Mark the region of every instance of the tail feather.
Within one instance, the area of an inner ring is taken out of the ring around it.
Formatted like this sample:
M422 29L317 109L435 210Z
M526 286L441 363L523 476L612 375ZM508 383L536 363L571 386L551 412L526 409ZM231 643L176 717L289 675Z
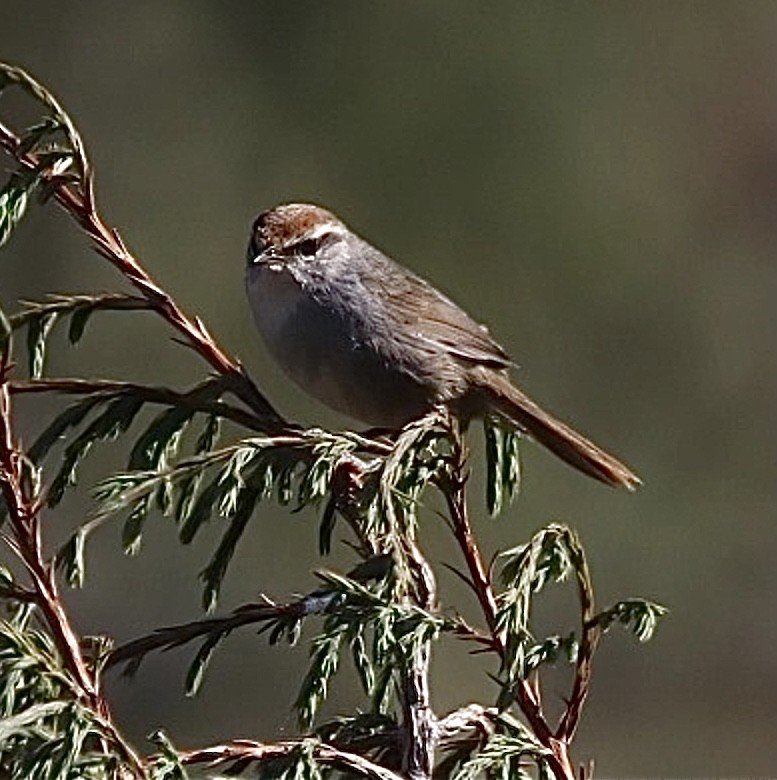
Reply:
M511 383L506 376L489 372L488 382L479 383L480 388L489 398L491 407L512 422L521 430L573 467L597 480L612 486L623 487L632 492L641 484L640 478L625 465L580 434L544 410Z

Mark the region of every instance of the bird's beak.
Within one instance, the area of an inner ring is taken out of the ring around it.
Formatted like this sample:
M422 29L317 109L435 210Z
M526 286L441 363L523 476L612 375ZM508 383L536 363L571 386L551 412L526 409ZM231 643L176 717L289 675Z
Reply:
M265 267L273 271L280 271L285 265L285 260L282 254L275 250L270 249L266 249L256 254L249 252L247 260L249 267Z
M255 266L273 263L280 259L277 250L263 242L250 242L247 252L247 264L250 266Z

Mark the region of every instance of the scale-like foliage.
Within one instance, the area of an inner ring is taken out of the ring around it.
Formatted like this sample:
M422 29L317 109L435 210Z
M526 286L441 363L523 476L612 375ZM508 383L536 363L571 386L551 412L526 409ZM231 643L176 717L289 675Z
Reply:
M520 453L519 448L520 434L506 427L497 419L487 416L483 422L486 446L486 500L488 510L491 516L497 516L510 504L520 489L521 473Z
M450 776L452 780L477 780L484 777L496 780L543 780L551 776L548 766L548 759L552 754L524 724L506 713L502 713L497 719L495 732L491 735L483 746L479 749L454 772Z
M612 624L616 622L631 630L640 642L645 642L651 639L657 627L659 619L668 613L667 608L649 600L637 598L633 598L618 602L597 615L595 621L603 630L607 630Z
M501 589L482 558L466 504L467 453L458 424L446 410L436 410L387 438L296 428L277 416L237 361L222 352L198 317L189 318L146 273L95 210L91 168L79 133L54 96L21 69L0 63L0 89L19 87L44 111L44 118L17 136L0 121L0 144L12 161L10 176L0 191L0 247L8 241L36 195L43 200L53 195L87 233L94 248L120 270L135 292L52 296L9 317L0 311L0 517L5 540L30 581L21 584L0 567L0 598L8 606L0 623L0 777L15 780L134 778L141 780L184 780L188 763L203 763L233 775L290 780L321 780L341 773L372 778L425 777L438 758L435 777L458 780L569 777L566 752L587 690L591 656L601 635L617 622L646 642L666 609L652 602L630 598L596 612L586 557L574 531L560 524L548 525L525 543L501 554ZM150 516L172 517L183 545L191 542L208 522L220 522L223 532L202 574L204 610L213 611L232 560L261 502L269 499L292 509L323 508L317 536L320 553L327 554L341 530L356 560L348 573L318 572L321 586L282 604L265 597L226 614L160 629L116 649L105 637L81 647L66 617L54 576L82 585L89 535L116 515L123 516L122 543L127 554L137 551ZM295 705L302 728L312 728L345 660L352 664L366 704L362 712L317 725L316 736L274 743L239 742L181 754L160 731L151 738L157 754L140 761L121 738L102 695L101 674L118 663L132 674L150 652L197 643L186 679L187 694L197 693L216 648L236 629L252 625L273 644L298 642L303 622L318 627ZM208 364L208 376L188 391L107 380L43 379L49 337L58 324L66 324L68 341L80 343L88 322L99 312L153 311ZM494 703L461 708L445 718L435 715L428 687L432 644L450 637L495 657L499 686ZM96 489L97 511L75 530L53 560L46 557L41 508L55 509L79 476L79 466L91 451L117 440L129 451L126 472L107 477ZM480 627L472 626L438 595L434 569L421 550L422 513L428 488L442 491L449 511L448 526L465 564L466 575L452 567L473 590L482 614ZM491 418L485 420L487 509L492 516L504 512L520 488L519 434ZM532 604L544 586L569 579L577 585L581 619L577 631L536 638L532 629ZM67 393L78 396L46 426L25 453L13 434L9 400L15 392ZM573 665L575 681L557 730L546 720L537 681L545 666L565 659ZM11 355L13 341L26 329L28 379L19 381ZM240 427L227 444L221 444L225 419Z
M122 759L110 746L112 738L104 721L79 701L77 684L64 669L62 660L49 634L35 626L37 610L27 607L14 610L9 618L0 621L0 775L9 780L60 780L71 777L97 780L118 775L124 766ZM4 572L2 579L6 584L13 582L8 572Z
M516 681L525 679L530 670L536 667L538 657L543 655L544 651L538 650L530 629L530 616L533 597L549 582L560 582L566 579L574 567L581 564L581 548L574 533L564 526L553 524L537 532L530 542L504 552L501 557L505 560L501 575L506 588L498 595L498 608L495 627L503 638L505 650L502 660L502 671L509 696ZM534 656L526 658L530 651Z

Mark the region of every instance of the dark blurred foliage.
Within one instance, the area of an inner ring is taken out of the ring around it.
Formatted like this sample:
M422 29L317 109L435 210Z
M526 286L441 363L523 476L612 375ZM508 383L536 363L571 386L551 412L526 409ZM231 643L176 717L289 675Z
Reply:
M777 637L775 323L775 130L774 3L646 3L280 2L30 2L0 4L0 58L26 66L58 95L78 123L93 158L101 207L155 276L245 362L281 410L303 421L336 425L344 422L312 403L281 377L256 339L242 292L244 249L253 212L285 200L309 199L329 206L374 243L434 281L489 325L520 366L519 379L530 392L628 461L644 476L645 489L630 497L587 481L527 444L524 492L506 519L479 522L487 550L514 544L548 521L561 517L582 532L602 602L632 591L672 607L654 642L639 650L624 636L602 645L576 755L596 757L599 776L753 776L773 773L777 723L774 656ZM197 700L182 698L185 653L149 660L133 682L115 681L114 706L135 739L163 725L180 746L237 736L266 738L294 730L290 709L306 648L282 653L251 635L229 639ZM200 592L196 579L219 529L191 548L180 548L171 529L159 522L136 559L119 553L118 530L105 530L91 549L91 579L70 598L80 630L129 638L155 626L196 617ZM118 280L54 206L33 212L0 256L0 296L7 311L17 298L114 288ZM143 314L96 318L78 351L58 351L48 370L188 383L200 367ZM223 609L253 598L262 589L277 597L309 588L316 559L315 517L269 508L259 516L225 586ZM453 651L437 659L435 683L440 708L463 703L489 685L478 663ZM86 494L50 519L59 539L90 507ZM27 400L19 403L27 436L33 435L47 406ZM435 560L456 561L437 537L439 521L430 515L426 539ZM119 452L84 471L84 484L123 464ZM340 699L343 709L354 703L345 677ZM447 601L468 597L451 579Z

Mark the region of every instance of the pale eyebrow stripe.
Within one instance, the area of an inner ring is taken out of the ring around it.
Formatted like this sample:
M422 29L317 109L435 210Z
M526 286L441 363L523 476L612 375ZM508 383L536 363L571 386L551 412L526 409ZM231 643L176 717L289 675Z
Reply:
M344 233L343 229L338 225L331 223L324 223L317 226L302 236L299 241L293 243L301 243L302 241L321 238L323 236L329 234L343 235Z

